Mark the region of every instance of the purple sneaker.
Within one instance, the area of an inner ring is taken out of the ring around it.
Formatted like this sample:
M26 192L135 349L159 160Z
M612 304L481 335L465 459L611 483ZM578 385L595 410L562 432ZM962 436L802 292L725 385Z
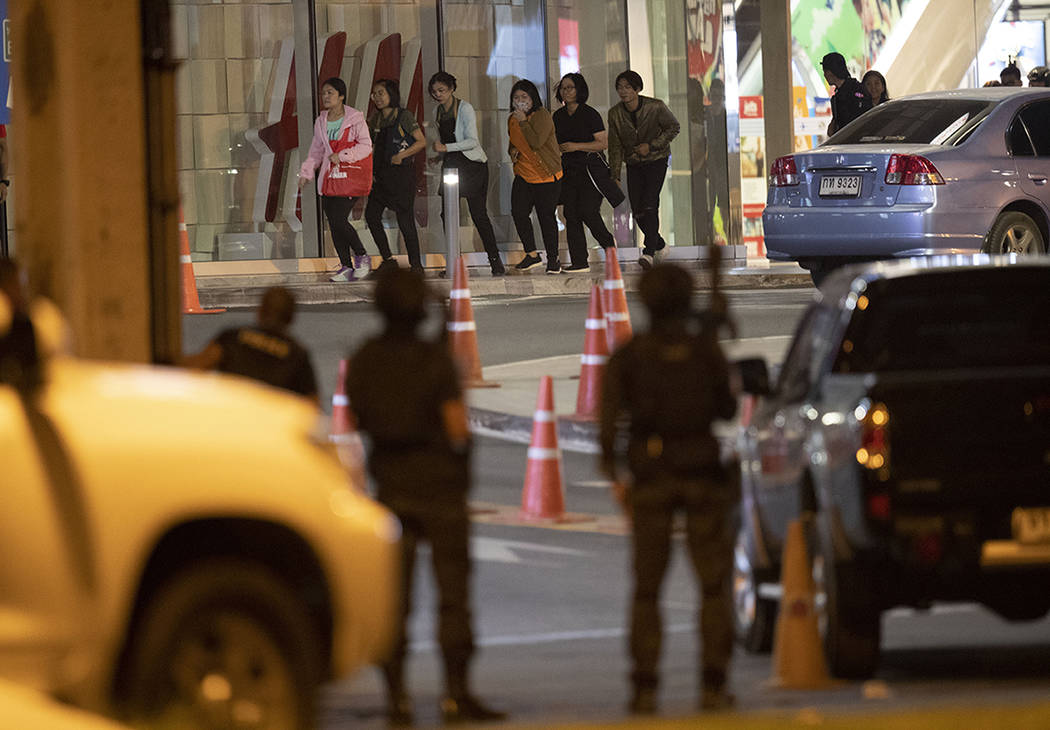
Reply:
M356 273L354 269L350 267L343 266L333 275L328 279L332 282L346 282L355 281Z
M360 271L364 274L370 272L372 268L371 261L371 257L366 254L361 256L355 255L353 257L353 268ZM365 271L367 268L368 272Z

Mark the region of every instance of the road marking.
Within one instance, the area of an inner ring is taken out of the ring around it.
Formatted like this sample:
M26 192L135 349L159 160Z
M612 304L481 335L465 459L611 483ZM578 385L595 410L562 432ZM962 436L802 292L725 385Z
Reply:
M536 543L476 536L471 538L471 553L474 560L485 562L491 562L511 564L523 564L527 562L520 557L516 551L521 551L578 557L593 557L594 553L578 550L544 545Z
M619 639L627 636L629 630L625 627L609 627L611 628L572 630L526 634L515 634L478 637L476 645L484 647L518 646L571 641L606 639ZM411 642L410 647L412 652L436 651L438 647L436 641L426 639ZM695 632L695 624L674 624L664 627L664 634L686 634Z
M608 488L612 486L611 482L607 480L586 480L571 482L570 486L590 488Z
M473 523L518 527L527 527L577 532L595 533L621 536L631 534L630 526L622 514L590 514L566 513L560 520L527 520L522 518L520 506L503 505L472 501L469 506Z

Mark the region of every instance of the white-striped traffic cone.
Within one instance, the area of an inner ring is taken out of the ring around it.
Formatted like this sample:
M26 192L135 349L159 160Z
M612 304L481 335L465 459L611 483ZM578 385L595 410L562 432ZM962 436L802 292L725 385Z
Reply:
M202 308L199 299L189 246L188 233L180 204L179 213L179 230L182 308L183 314L208 314L226 312L225 308L207 309Z
M473 315L468 280L464 258L460 256L457 260L452 289L450 290L449 317L447 328L449 343L453 357L457 363L464 386L469 387L499 387L500 384L484 380L478 350L476 327Z
M565 516L565 509L560 451L557 440L557 427L553 402L553 384L550 376L543 376L540 382L524 483L520 516L523 520L536 521L559 520Z
M606 325L601 300L601 289L596 285L592 287L585 329L584 351L581 357L581 365L575 419L593 421L597 419L600 405L601 389L605 366L608 356Z
M610 353L633 336L627 305L624 285L615 247L608 247L606 251L605 277L603 283L605 298L603 303L605 316L608 349Z

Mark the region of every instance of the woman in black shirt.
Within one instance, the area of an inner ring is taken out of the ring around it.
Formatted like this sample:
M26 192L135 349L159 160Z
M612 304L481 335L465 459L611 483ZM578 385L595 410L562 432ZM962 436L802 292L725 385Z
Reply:
M561 152L564 174L560 199L566 224L566 234L571 265L562 269L567 272L589 272L588 255L584 223L603 249L615 245L613 237L606 227L599 211L603 198L590 178L586 165L587 156L592 153L599 153L607 148L607 133L601 114L586 103L589 93L585 78L580 73L568 73L561 79L555 97L564 105L553 114L555 129Z

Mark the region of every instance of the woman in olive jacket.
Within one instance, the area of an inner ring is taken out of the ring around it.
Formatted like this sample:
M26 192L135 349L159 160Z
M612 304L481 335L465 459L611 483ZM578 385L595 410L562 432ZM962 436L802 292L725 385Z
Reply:
M518 80L511 89L511 103L512 113L508 120L509 150L515 173L511 194L511 210L516 229L522 242L526 256L514 267L523 272L543 263L536 249L530 213L535 208L547 255L547 274L561 274L558 249L558 233L555 211L559 200L562 174L561 155L551 114L543 105L536 85L529 80Z

